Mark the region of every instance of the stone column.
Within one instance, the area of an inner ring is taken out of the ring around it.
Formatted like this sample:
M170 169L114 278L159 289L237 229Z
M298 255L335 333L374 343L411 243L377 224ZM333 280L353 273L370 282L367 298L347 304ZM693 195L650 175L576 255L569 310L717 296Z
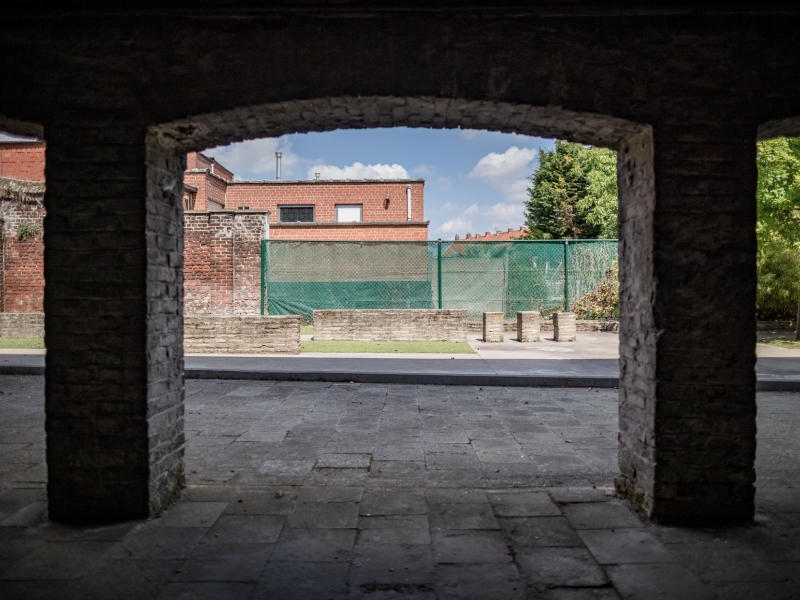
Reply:
M51 518L63 521L106 521L144 518L157 512L183 487L182 229L180 200L182 191L183 155L147 145L145 127L133 128L114 122L86 122L48 128L45 252L46 419L49 509Z
M574 313L568 312L557 312L553 314L553 321L554 341L559 342L574 342L577 338L577 334L576 317Z
M540 342L540 311L519 311L517 314L517 338L519 342Z
M483 342L501 342L504 340L503 321L504 314L501 312L483 312Z
M756 188L755 131L732 124L691 124L687 121L674 129L666 127L625 142L618 155L620 198L620 475L616 486L642 511L656 521L684 525L706 525L750 520L754 512L755 404L755 192Z

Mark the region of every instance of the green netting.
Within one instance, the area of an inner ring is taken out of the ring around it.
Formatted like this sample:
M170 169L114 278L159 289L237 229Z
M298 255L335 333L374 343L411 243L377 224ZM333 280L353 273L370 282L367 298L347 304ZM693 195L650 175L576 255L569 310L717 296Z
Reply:
M469 320L479 320L484 311L504 312L507 319L514 319L518 310L539 310L546 314L565 307L565 259L570 304L594 288L606 270L614 264L617 254L617 240L568 240L487 242L465 241L389 242L315 241L264 240L262 253L263 301L269 314L299 314L309 323L314 309L443 308L467 309Z

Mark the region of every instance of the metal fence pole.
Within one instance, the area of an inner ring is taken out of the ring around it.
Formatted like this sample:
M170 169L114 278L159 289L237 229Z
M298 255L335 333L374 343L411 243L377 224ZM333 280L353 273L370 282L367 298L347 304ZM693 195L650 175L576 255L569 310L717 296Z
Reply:
M263 316L265 313L265 303L266 281L265 277L266 259L266 240L261 239L261 283L260 306L260 314Z
M569 312L569 286L568 263L568 247L569 241L565 239L564 242L564 285L565 307L565 312Z
M442 279L442 242L440 238L437 241L438 285L438 308L441 309L443 308L443 302Z

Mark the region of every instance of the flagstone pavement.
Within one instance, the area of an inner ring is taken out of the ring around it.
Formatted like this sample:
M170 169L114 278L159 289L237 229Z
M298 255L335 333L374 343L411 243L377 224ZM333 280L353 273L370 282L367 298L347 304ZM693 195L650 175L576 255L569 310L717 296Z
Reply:
M687 529L650 525L614 495L611 483L617 468L617 392L613 390L348 384L197 380L186 382L186 492L157 519L92 526L70 526L47 521L43 377L1 376L0 381L0 598L229 599L500 599L539 598L555 600L667 598L800 599L800 393L759 393L758 398L757 516L752 524L735 527Z

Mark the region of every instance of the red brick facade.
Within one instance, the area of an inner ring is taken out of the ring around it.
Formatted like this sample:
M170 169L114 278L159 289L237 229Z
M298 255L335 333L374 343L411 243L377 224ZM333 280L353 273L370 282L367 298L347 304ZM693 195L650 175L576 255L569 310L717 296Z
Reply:
M0 143L0 177L25 181L41 181L45 179L45 144L41 142L23 142L19 143Z
M423 180L384 181L285 181L235 182L232 173L214 160L199 153L188 153L184 203L190 198L194 209L184 212L184 304L186 314L258 314L260 307L260 240L265 237L274 239L383 241L388 240L425 241L428 236L428 222L424 221ZM0 199L2 268L0 272L0 312L42 312L44 291L43 244L42 228L45 212L43 203L45 143L25 142L0 143L0 165L4 177ZM278 223L279 206L314 205L314 223ZM335 223L335 207L340 204L362 205L362 222ZM411 221L407 213L407 190L410 186L412 203ZM222 209L207 211L209 201L217 204Z
M203 211L211 209L268 211L271 228L270 236L278 239L385 240L427 240L427 223L424 219L424 179L343 181L335 180L298 180L234 181L232 173L213 159L200 153L188 153L184 182L187 191L184 196L184 208ZM281 206L306 206L314 208L314 222L298 226L279 223ZM336 223L336 209L338 205L361 206L361 223ZM408 189L411 193L411 214L408 213Z

